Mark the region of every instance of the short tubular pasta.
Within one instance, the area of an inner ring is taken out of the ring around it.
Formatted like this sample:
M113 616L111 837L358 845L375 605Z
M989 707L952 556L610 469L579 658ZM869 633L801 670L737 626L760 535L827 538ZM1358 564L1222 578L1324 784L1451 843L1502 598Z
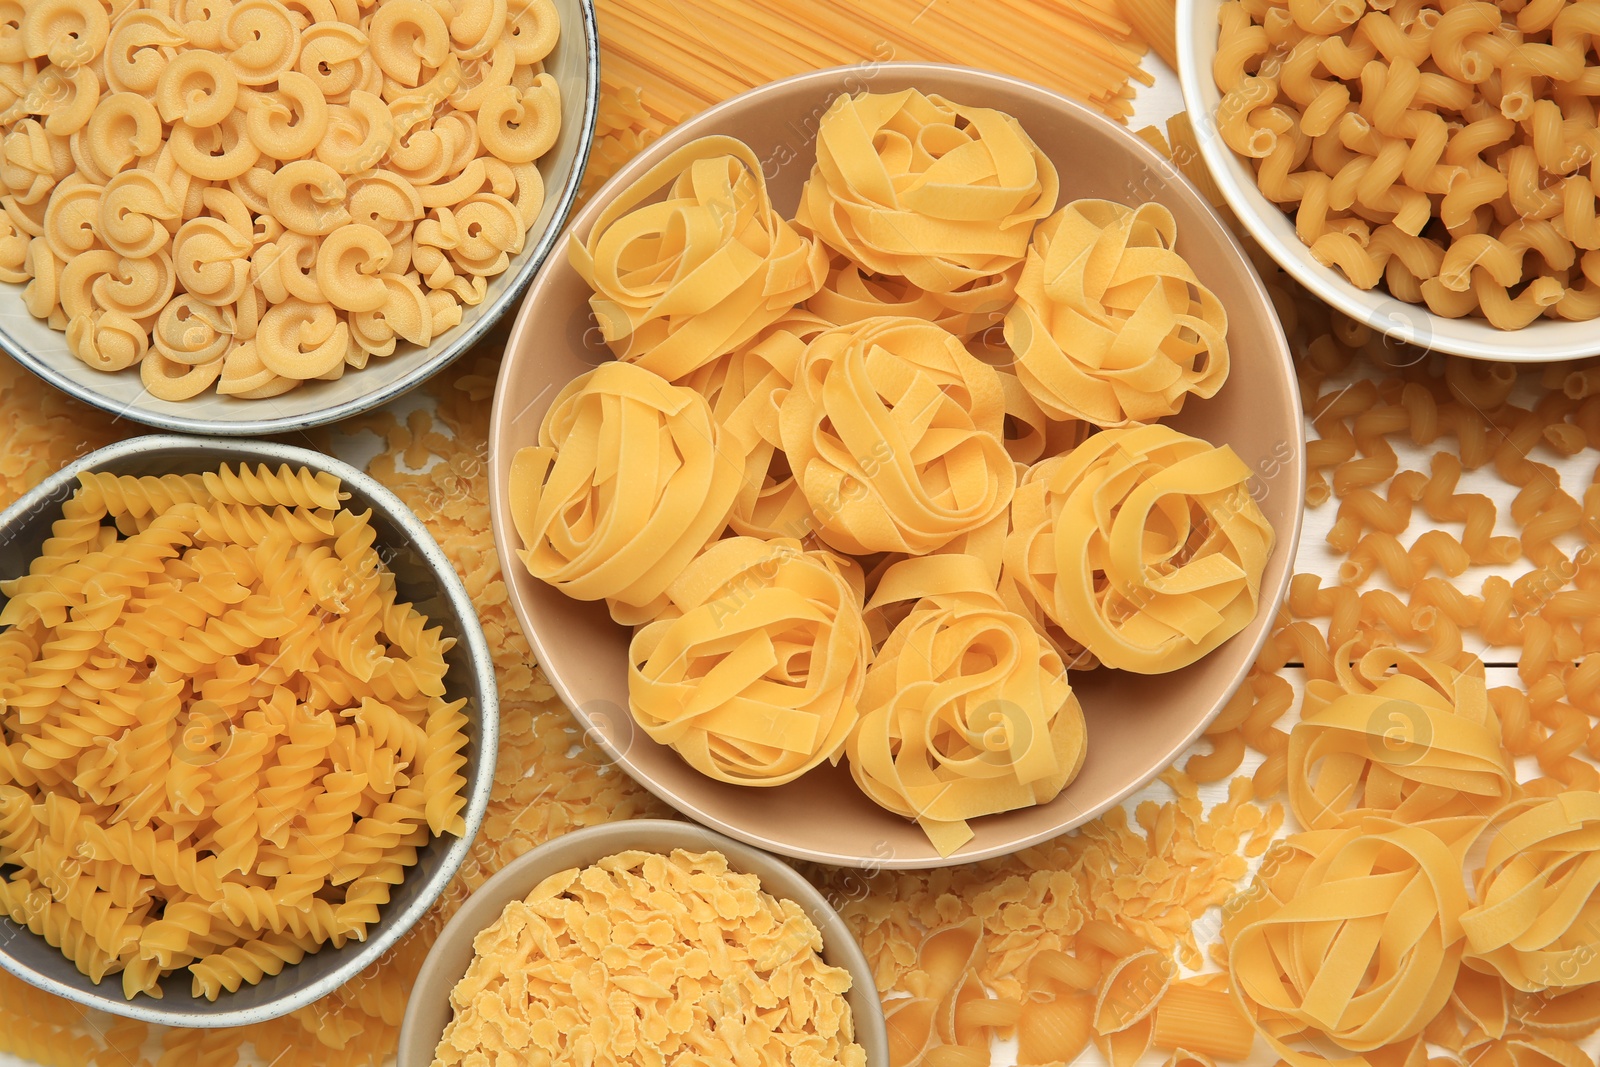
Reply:
M431 835L464 833L466 714L445 688L447 640L396 595L395 582L374 553L370 515L344 511L338 478L284 465L154 477L84 473L53 537L25 575L0 584L9 601L0 618L0 713L8 742L0 752L0 909L62 949L93 981L120 974L124 996L162 995L162 979L187 968L194 996L212 999L281 972L324 944L363 938ZM115 519L108 538L86 536L81 523ZM69 591L76 608L58 609L40 598Z
M826 551L804 551L799 541L736 537L719 541L693 562L667 590L671 604L662 617L638 630L630 647L629 702L634 717L654 740L672 746L688 763L712 778L744 785L781 785L827 760L838 761L857 720L858 704L870 649L862 612L861 568Z
M18 217L0 224L0 280L24 283L29 312L67 334L66 345L80 361L100 371L137 373L151 398L175 404L211 391L242 400L268 398L358 369L405 346L426 346L487 297L489 280L508 270L539 216L546 191L538 167L559 136L563 106L555 76L539 68L560 34L559 18L547 2L445 14L418 0L379 0L364 6L315 0L231 0L149 9L94 0L71 4L51 0L21 12L8 45L0 133L9 146L0 189ZM216 311L190 327L197 302Z
M1019 487L1011 509L1012 531L1006 539L1004 583L1015 603L1108 666L1142 672L1163 672L1190 664L1242 629L1254 616L1261 575L1274 540L1273 530L1246 489L1249 470L1227 447L1216 448L1160 425L1101 431L1068 454L1036 464Z
M1040 407L1054 418L1083 420L1103 427L1154 421L1180 412L1186 396L1212 397L1226 380L1229 368L1226 314L1219 300L1199 282L1189 264L1172 249L1178 236L1172 214L1159 204L1147 203L1131 209L1108 201L1076 201L1038 226L1018 285L1017 300L1005 317L1005 338L1016 355L1016 374Z

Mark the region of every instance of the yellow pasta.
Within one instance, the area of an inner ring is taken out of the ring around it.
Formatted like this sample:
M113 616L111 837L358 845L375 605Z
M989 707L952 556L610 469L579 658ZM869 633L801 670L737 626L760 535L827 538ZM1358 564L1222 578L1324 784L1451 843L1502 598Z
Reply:
M1216 448L1160 425L1101 431L1066 455L1042 461L1029 470L1013 501L1002 585L1010 602L1053 630L1063 647L1079 647L1104 665L1146 673L1170 671L1196 661L1253 620L1261 575L1273 543L1273 531L1246 489L1249 470L1227 447Z
M596 292L590 303L603 335L618 356L674 382L745 343L821 288L827 267L826 251L782 219L770 205L760 162L743 142L720 136L699 139L671 154L608 205L595 222L586 242L573 238L570 248L571 263ZM670 183L666 201L645 202Z
M1025 618L1003 608L986 567L973 556L948 555L906 560L885 572L868 607L869 614L909 606L911 611L893 626L869 667L861 700L861 724L846 745L856 783L878 804L917 821L941 855L949 855L973 836L967 819L1051 801L1077 775L1085 757L1085 726L1060 658Z
M876 317L820 333L808 346L779 412L780 436L797 484L811 507L821 539L841 551L860 554L882 551L926 553L989 523L1005 511L1015 484L1015 470L1002 442L1006 398L997 372L973 357L957 338L926 320L903 317Z
M1017 300L1005 317L1005 339L1016 355L1016 374L1040 407L1053 418L1082 420L1106 428L1177 415L1187 396L1212 397L1226 380L1229 369L1226 314L1219 300L1199 282L1190 265L1172 249L1178 236L1170 211L1155 202L1130 208L1107 201L1083 200L1072 202L1037 228L1017 290Z
M564 1064L622 1065L653 1057L670 1063L686 1057L731 1063L746 1055L760 1062L800 1062L865 1067L865 1051L854 1040L849 973L821 961L822 936L798 903L768 895L755 875L734 872L719 852L624 853L550 876L477 935L473 961L450 995L454 1013L435 1052L434 1067L508 1059Z
M160 400L181 401L211 390L241 399L274 396L394 353L398 341L424 346L459 322L462 308L486 298L486 280L507 270L539 213L545 191L535 163L553 146L560 122L559 89L538 66L555 44L559 24L552 8L514 45L500 39L506 11L451 19L411 0L307 9L270 0L244 0L183 16L94 2L42 5L16 43L16 79L0 127L17 160L0 179L16 217L34 242L12 244L0 258L6 281L25 282L28 311L66 333L69 350L91 367L110 372L138 367L146 390ZM201 338L187 340L169 323L157 342L163 316L187 321L197 305L208 309Z
M580 600L607 600L618 622L646 622L666 607L666 589L724 527L738 491L743 462L731 434L717 426L703 397L689 389L670 385L660 377L631 363L609 362L575 379L556 396L540 427L540 445L519 450L511 462L510 505L523 548L519 554L530 573ZM664 443L672 448L670 459L657 460Z
M1285 856L1262 869L1253 894L1224 918L1223 932L1234 997L1275 1052L1295 1067L1325 1064L1330 1058L1292 1044L1298 1032L1309 1028L1350 1053L1368 1052L1415 1037L1434 1019L1450 998L1463 953L1461 920L1468 904L1460 873L1461 857L1427 830L1371 818L1354 827L1294 834L1284 843Z
M1188 981L1178 981L1166 990L1154 1008L1152 1042L1155 1047L1174 1051L1173 1067L1178 1067L1186 1057L1200 1058L1202 1067L1206 1067L1206 1060L1238 1061L1247 1058L1254 1042L1255 1032L1248 1019L1243 1016L1226 990L1206 988Z
M162 995L161 978L187 968L194 996L211 998L278 973L324 945L362 939L430 836L464 832L465 700L447 700L445 653L454 643L396 595L395 581L376 553L368 514L343 510L338 479L284 466L153 478L86 473L29 572L0 585L9 599L0 615L0 680L7 742L0 749L0 858L9 871L0 888L0 910L62 950L95 982L119 973L125 996Z
M873 273L900 277L930 293L950 293L987 284L987 280L1010 270L1022 259L1034 224L1055 209L1059 181L1054 167L1012 117L990 109L969 107L909 90L894 94L840 95L820 119L817 136L817 161L803 191L796 221L833 249Z
M634 717L654 740L672 747L699 771L719 780L748 785L777 785L791 781L826 759L836 762L857 722L857 708L870 650L862 612L862 575L858 565L825 551L805 551L799 541L737 537L718 541L695 560L666 590L670 604L661 617L638 630L630 646L629 701Z
M1589 256L1596 235L1594 187L1584 169L1593 156L1594 88L1584 77L1587 31L1580 5L1552 2L1540 6L1541 18L1503 22L1499 8L1487 3L1364 11L1353 3L1271 5L1231 0L1222 6L1213 75L1222 95L1217 128L1230 149L1250 162L1263 195L1295 215L1296 232L1314 257L1363 290L1385 284L1392 295L1446 317L1480 315L1495 327L1515 331L1543 317L1584 320L1600 315L1600 291L1590 276L1600 264Z

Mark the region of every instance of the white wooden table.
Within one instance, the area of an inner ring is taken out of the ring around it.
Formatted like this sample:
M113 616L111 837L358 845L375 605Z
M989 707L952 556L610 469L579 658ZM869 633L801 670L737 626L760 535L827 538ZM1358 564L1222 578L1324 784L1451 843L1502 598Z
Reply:
M1328 548L1325 539L1337 509L1336 499L1307 512L1294 571L1319 574L1325 585L1337 584L1337 569L1343 558ZM1152 124L1164 128L1167 118L1183 109L1176 75L1152 54L1145 61L1157 81L1153 87L1139 89L1132 129ZM1483 493L1495 501L1501 513L1496 535L1518 533L1508 514L1513 490L1487 469L1463 474L1458 492ZM1595 471L1596 454L1586 451L1558 461L1546 453L1538 458L1559 470L1563 489L1579 499ZM1467 647L1485 658L1489 686L1517 685L1516 650L1477 647ZM1399 457L1400 468L1427 471L1431 453L1413 448L1408 441L1396 438L1390 440ZM1125 805L1130 814L1144 800L1166 801L1174 798L1170 790L1158 781L1130 798ZM1196 924L1196 935L1202 946L1216 939L1221 917L1213 909ZM1455 580L1462 588L1474 593L1494 569L1479 566ZM994 1067L1011 1067L1015 1062L1014 1046L1003 1043L995 1047ZM1226 781L1200 787L1207 805L1226 799ZM1250 1067L1268 1067L1278 1059L1259 1040ZM405 413L426 400L415 394L390 405L403 422ZM35 1067L31 1063L0 1052L0 1067ZM1497 571L1512 580L1529 568L1525 560ZM1252 750L1236 773L1249 774L1262 758ZM1168 1054L1157 1050L1149 1053L1139 1067L1156 1067ZM1283 672L1299 692L1302 670L1291 666ZM1086 1065L1102 1062L1092 1045L1079 1060ZM1570 554L1579 546L1576 538L1559 546ZM1591 1056L1600 1051L1600 1039L1587 1044ZM1209 750L1204 740L1195 747L1196 753ZM1295 720L1293 710L1281 725L1286 727ZM369 455L345 457L363 463ZM1369 587L1383 587L1381 575ZM1407 540L1423 528L1415 525Z

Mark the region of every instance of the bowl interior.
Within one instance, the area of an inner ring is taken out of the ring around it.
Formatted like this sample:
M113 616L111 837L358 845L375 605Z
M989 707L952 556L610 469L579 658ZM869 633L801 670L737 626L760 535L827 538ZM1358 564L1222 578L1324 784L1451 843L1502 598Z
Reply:
M923 868L1012 852L1093 818L1159 773L1204 729L1246 673L1286 590L1297 537L1304 476L1299 399L1285 341L1267 296L1236 242L1208 205L1167 162L1131 135L1048 90L998 75L934 65L893 64L810 73L760 88L693 118L657 142L584 207L571 228L585 235L598 212L623 184L685 141L712 132L742 137L765 163L774 204L791 213L811 165L817 120L840 91L891 92L911 86L1015 115L1061 171L1062 201L1093 196L1131 204L1154 199L1171 209L1178 223L1178 249L1228 310L1233 374L1214 400L1190 399L1172 426L1233 448L1258 475L1254 490L1278 537L1262 582L1260 612L1251 626L1199 663L1168 676L1144 677L1103 670L1073 675L1088 721L1089 751L1082 773L1052 804L974 820L975 839L943 860L915 825L874 805L855 787L845 765L821 767L787 786L757 790L709 780L635 727L627 710L626 655L630 632L612 623L603 604L576 602L531 577L514 553L520 546L507 506L507 472L516 449L536 442L540 421L554 394L574 376L609 358L589 313L587 288L559 250L535 281L512 335L498 388L491 432L493 522L511 597L547 676L580 721L632 776L679 810L735 838L793 857L837 864Z
M1426 306L1395 299L1382 287L1363 291L1349 282L1342 273L1317 261L1295 233L1293 218L1261 193L1251 166L1231 150L1218 133L1216 115L1222 96L1211 73L1218 46L1218 14L1223 0L1177 0L1177 34L1180 81L1185 107L1192 122L1204 162L1235 215L1261 246L1287 272L1319 298L1354 319L1399 340L1419 347L1473 358L1517 362L1550 362L1600 354L1600 332L1590 323L1541 318L1519 331L1498 330L1479 317L1452 319L1433 314Z
M162 401L145 392L137 368L111 374L94 369L74 357L63 335L30 315L21 301L23 286L0 282L0 349L69 394L120 416L163 429L231 435L261 435L324 424L379 405L415 387L468 350L518 298L547 255L575 201L592 142L599 87L598 43L592 0L554 0L562 24L558 44L544 64L561 89L562 126L555 145L538 163L546 188L546 200L521 252L512 258L508 271L489 281L486 298L475 307L463 307L462 322L421 347L402 341L390 357L373 357L364 369L350 371L336 381L310 381L279 397L245 400L209 392L183 402Z
M341 462L304 449L271 443L183 437L144 437L122 442L87 456L0 515L0 578L23 574L40 551L81 469L140 475L196 473L227 463L301 464L339 474L348 497L343 506L359 511L371 508L376 550L394 575L401 601L409 600L457 644L446 654L449 695L467 698L469 740L462 775L467 779L466 836L432 838L393 895L365 942L352 941L337 949L331 945L253 986L222 994L214 1003L191 996L188 972L181 970L163 980L164 998L124 1001L119 980L112 976L97 986L45 940L0 914L0 966L33 984L74 1001L126 1016L175 1025L212 1027L247 1024L286 1014L327 994L369 966L431 907L461 864L480 823L492 789L498 733L498 701L488 649L472 605L447 558L400 501L380 485Z
M692 824L662 820L627 820L570 832L514 860L472 895L440 935L420 971L408 1003L399 1044L397 1067L428 1067L453 1013L449 996L472 962L476 934L497 920L508 903L522 899L546 877L572 867L585 867L617 852L634 850L668 853L679 847L692 852L721 851L733 869L759 876L764 892L799 903L824 936L823 960L850 972L854 981L848 994L858 1043L866 1050L868 1067L889 1067L888 1043L881 1007L869 964L844 922L823 896L804 877L778 859Z

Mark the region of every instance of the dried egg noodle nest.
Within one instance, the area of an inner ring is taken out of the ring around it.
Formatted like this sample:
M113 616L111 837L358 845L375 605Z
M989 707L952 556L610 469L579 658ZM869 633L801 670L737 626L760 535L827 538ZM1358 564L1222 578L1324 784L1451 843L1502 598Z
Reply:
M929 319L964 340L1000 323L1014 299L1021 263L1001 274L979 279L953 292L931 292L920 289L907 278L892 275L876 276L864 272L860 266L846 259L834 263L824 287L807 302L807 307L835 324L845 325L878 315L906 316Z
M853 1019L845 995L851 987L850 973L821 961L822 935L798 903L766 894L756 876L731 871L721 853L674 850L670 855L633 851L610 856L587 868L565 870L544 880L522 901L514 901L474 941L475 957L450 996L455 1012L434 1055L433 1067L477 1067L503 1063L616 1067L634 1064L792 1064L796 1067L866 1067L866 1051L854 1041Z
M744 473L728 524L738 534L764 538L801 537L812 531L811 511L783 456L779 428L778 409L793 380L808 342L832 324L809 312L795 308L740 349L697 370L681 382L700 393L710 402L714 419L736 439L745 456Z
M1009 599L1043 624L1052 623L1106 666L1144 673L1163 673L1191 664L1245 627L1255 617L1261 575L1275 536L1246 488L1250 470L1227 446L1216 447L1159 424L1100 431L1065 455L1043 460L1030 469L1013 499L1003 581Z
M969 107L911 89L893 94L840 95L821 118L817 135L817 161L801 195L795 222L872 274L901 276L928 293L952 293L1011 269L1025 254L1033 225L1054 211L1059 191L1056 168L1013 117L992 109Z
M602 335L617 355L673 382L741 345L818 291L827 276L827 252L821 245L801 235L771 207L760 162L746 144L728 136L695 139L667 156L610 203L593 224L587 243L572 237L569 260L595 293L590 302ZM670 183L665 201L644 202Z
M1366 816L1381 815L1412 826L1459 819L1479 823L1508 802L1515 787L1514 769L1500 742L1500 726L1488 702L1481 661L1465 672L1397 648L1376 648L1352 664L1340 656L1337 680L1308 680L1300 721L1289 734L1287 786L1291 808L1302 826L1312 830L1357 826Z
M461 307L483 301L488 279L506 271L538 216L546 192L535 162L554 144L561 120L558 83L538 68L560 33L550 0L512 0L458 11L413 0L289 7L275 0L248 0L190 11L48 1L22 5L0 49L17 76L0 87L0 131L5 137L4 216L0 218L0 280L23 283L26 309L61 331L76 358L108 373L138 366L145 389L160 400L181 401L211 389L238 398L266 398L392 354L400 340L423 346L461 321Z
M578 600L608 600L614 619L626 625L647 621L662 608L667 587L725 525L740 484L743 461L732 436L715 423L705 399L694 390L670 385L657 375L629 363L608 362L572 380L555 398L540 427L539 445L522 448L514 455L509 478L509 503L523 549L519 555L532 574Z
M1495 972L1518 991L1537 992L1583 986L1600 981L1600 961L1593 949L1593 931L1600 922L1600 792L1570 791L1551 797L1526 799L1506 808L1490 827L1487 857L1476 881L1474 906L1461 918L1468 942L1468 967Z
M887 809L915 819L942 856L950 855L973 836L967 819L1049 802L1079 773L1086 750L1085 722L1060 657L1027 618L1003 607L988 568L973 555L940 555L902 561L886 570L868 607L869 615L906 601L912 607L880 647L868 670L861 702L861 725L846 745L852 774L864 793Z
M996 371L973 357L956 337L924 319L879 316L827 331L812 339L780 411L780 434L793 473L812 509L819 537L832 547L848 553L929 552L1003 515L1015 487L1016 472L1003 444L1005 394Z
M1056 419L1080 419L1105 428L1153 421L1179 413L1189 393L1208 399L1223 386L1229 371L1226 309L1200 282L1188 262L1173 249L1177 238L1175 218L1164 206L1148 202L1133 208L1103 200L1074 201L1036 228L1016 293L1017 298L1005 318L1005 338L1017 356L1017 374L1044 411Z
M1321 1033L1344 1050L1362 1054L1417 1037L1449 1001L1463 955L1462 916L1469 906L1462 878L1462 856L1429 831L1371 817L1354 827L1298 833L1277 847L1286 854L1266 863L1252 888L1224 918L1223 933L1235 999L1273 1048L1292 1067L1315 1067L1352 1060L1326 1058L1295 1048L1291 1043L1304 1028Z
M0 911L60 949L95 983L119 973L124 996L162 996L161 978L187 968L194 996L210 999L277 974L327 944L363 939L431 836L464 831L465 700L446 700L444 654L454 645L409 604L397 601L394 576L381 564L368 514L345 510L338 478L284 465L149 478L85 472L28 573L0 585L9 600L0 614L0 698L6 717L0 764Z
M826 551L805 551L798 540L733 537L712 544L666 591L670 604L661 617L636 631L630 648L629 703L634 717L655 741L672 746L692 767L719 781L760 786L788 783L825 760L837 760L857 722L857 705L871 649L862 617L863 578L857 564Z

